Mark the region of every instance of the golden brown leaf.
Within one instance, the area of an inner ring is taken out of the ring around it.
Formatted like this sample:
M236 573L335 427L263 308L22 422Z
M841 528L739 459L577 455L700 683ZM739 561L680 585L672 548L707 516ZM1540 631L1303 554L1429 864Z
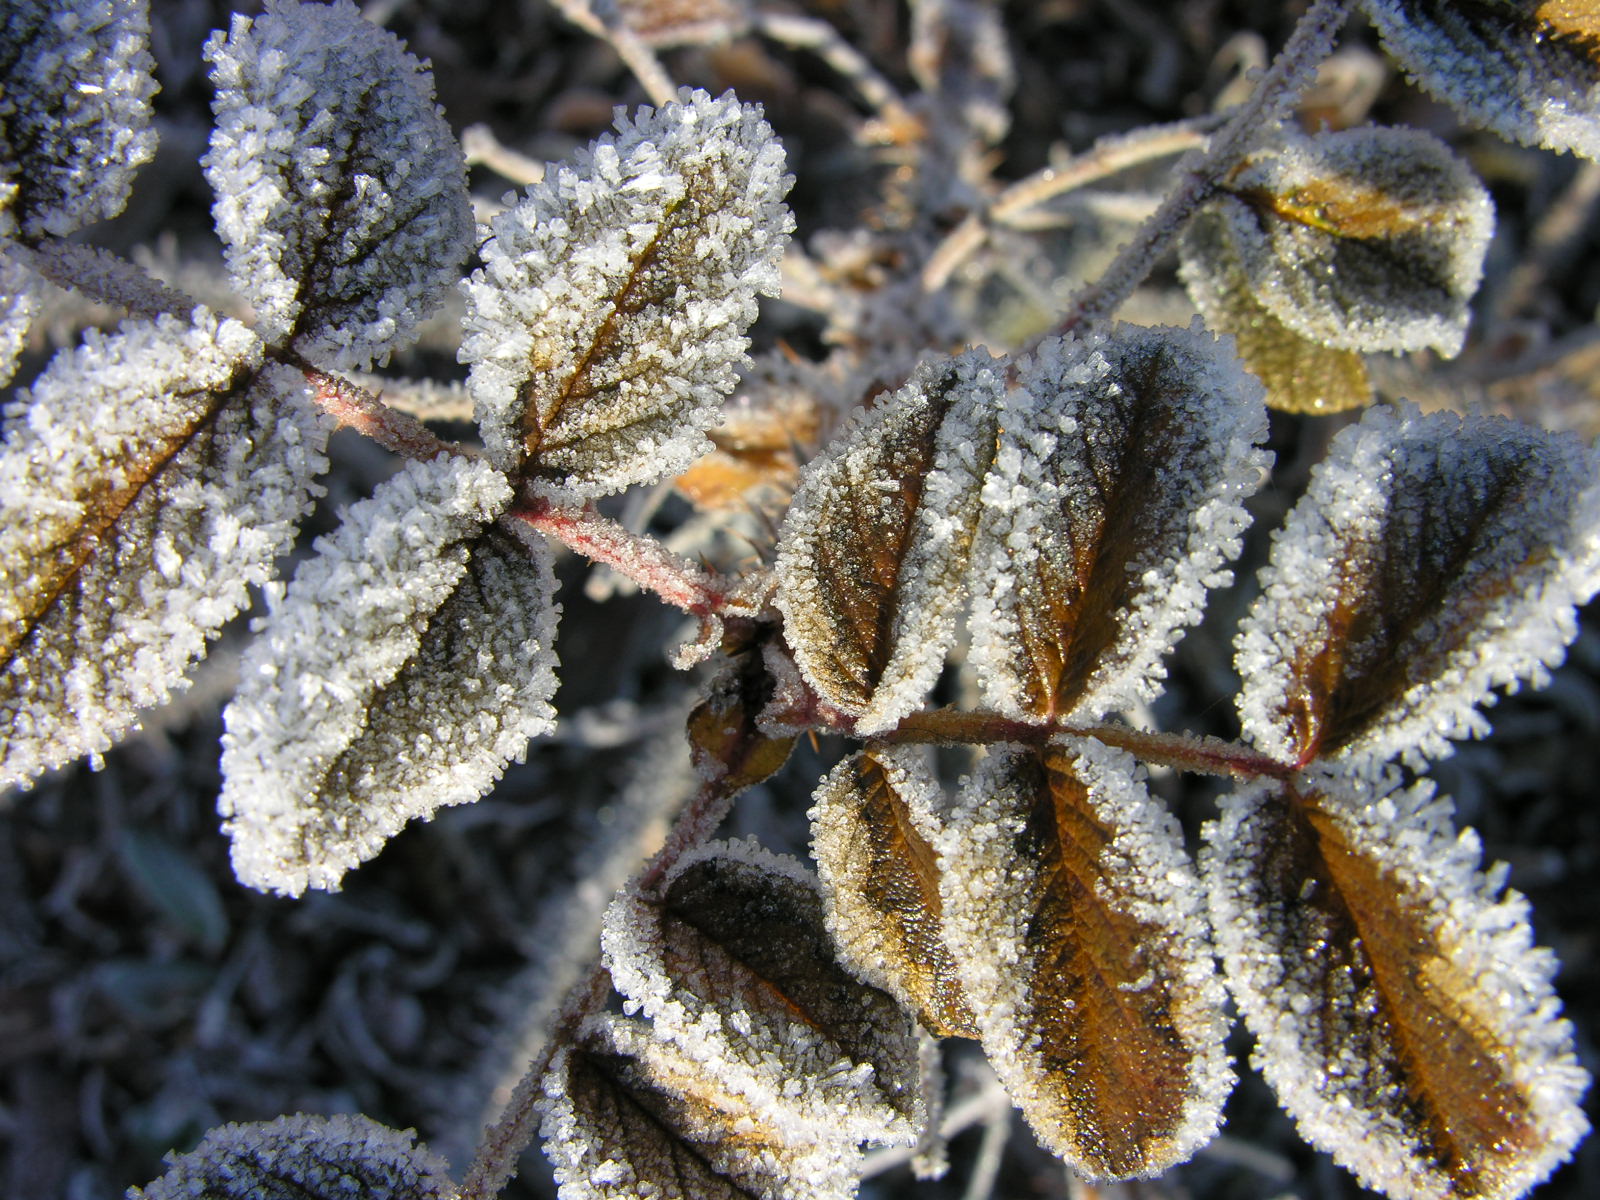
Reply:
M977 1027L961 993L954 963L943 941L938 861L928 839L933 831L930 803L938 787L915 754L870 746L836 768L818 787L812 812L813 851L828 902L828 924L841 951L864 976L918 1013L923 1024L937 1036L979 1037Z
M772 681L762 665L762 651L759 644L739 649L712 682L704 699L690 712L687 729L693 764L702 779L714 780L725 795L733 795L768 778L786 763L797 737L773 737L761 731L756 720L771 697Z
M1091 741L1065 740L1041 749L1002 748L990 753L938 839L947 939L991 1061L1042 1142L1092 1179L1152 1175L1185 1158L1214 1134L1232 1079L1222 1045L1225 1026L1198 886L1175 823L1136 780L1132 757Z
M1447 803L1436 802L1426 785L1406 791L1340 777L1302 777L1291 784L1255 786L1225 801L1221 820L1209 828L1205 866L1213 913L1230 984L1257 1043L1254 1058L1307 1138L1372 1186L1395 1198L1516 1197L1548 1174L1588 1128L1577 1102L1588 1080L1572 1056L1570 1029L1558 1019L1549 980L1555 961L1531 945L1525 902L1514 893L1500 897L1503 874L1480 874L1476 838L1455 836Z
M966 569L984 476L993 457L1003 368L980 350L921 366L893 397L850 422L821 458L808 468L786 519L779 544L776 603L785 616L785 634L807 681L826 701L858 717L862 733L886 728L919 705L939 674L967 588Z

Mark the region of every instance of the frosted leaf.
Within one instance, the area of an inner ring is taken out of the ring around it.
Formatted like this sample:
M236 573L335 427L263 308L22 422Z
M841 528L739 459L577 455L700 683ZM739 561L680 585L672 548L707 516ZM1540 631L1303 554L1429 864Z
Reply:
M136 170L153 156L157 138L151 127L151 98L157 90L149 48L148 6L142 0L9 0L0 7L0 235L20 235L31 240L46 234L62 236L122 211Z
M944 943L937 857L930 843L937 833L938 786L917 750L869 747L841 764L819 784L811 811L812 847L827 904L827 923L842 958L862 978L891 994L937 1036L979 1037L975 1020L961 993L955 963Z
M1250 156L1229 178L1212 208L1220 221L1219 238L1240 263L1258 304L1296 334L1334 348L1367 351L1410 351L1432 346L1447 357L1460 351L1469 317L1468 304L1480 281L1484 256L1493 228L1493 210L1482 183L1440 140L1417 130L1367 127L1305 137L1287 132ZM1190 262L1203 262L1204 246L1190 238Z
M317 540L318 555L302 564L241 663L239 691L225 713L220 810L233 841L232 860L239 879L252 886L296 895L308 887L335 888L346 870L371 856L410 819L481 797L533 736L552 728L554 579L542 541L527 547L486 523L511 499L506 479L485 463L444 456L430 463L412 463L349 511L335 533Z
M631 889L617 897L607 915L601 943L617 991L654 1022L657 1031L748 1104L758 1119L795 1138L910 1143L920 1120L915 1025L890 996L857 980L839 961L824 924L823 903L815 879L796 862L738 843L713 843L680 859L658 901Z
M1242 501L1256 488L1269 459L1253 446L1267 435L1260 388L1215 339L1200 332L1123 326L1104 336L1047 342L1020 370L1023 389L1008 395L998 453L982 489L982 510L972 557L972 574L980 583L972 605L972 654L986 702L1005 714L1030 719L1092 720L1152 697L1163 673L1161 658L1202 614L1206 591L1232 578L1224 564L1238 553L1248 518Z
M710 447L701 431L715 423L749 345L745 332L757 315L756 296L777 294L779 260L794 222L782 200L793 179L784 173L784 151L755 107L685 89L677 102L616 119L616 130L550 173L518 204L496 217L482 255L486 265L465 284L467 306L460 360L472 365L469 381L489 458L503 469L552 493L596 496L678 472Z
M772 697L773 682L764 667L763 645L753 642L733 652L688 717L687 730L693 767L705 785L714 785L725 795L734 795L766 779L785 764L797 739L795 734L774 736L762 730L758 719Z
M861 1157L853 1141L798 1142L752 1114L742 1098L675 1047L653 1036L644 1024L612 1016L591 1019L572 1044L558 1052L544 1081L541 1131L563 1200L801 1200L851 1200Z
M130 1189L127 1200L355 1200L453 1200L460 1193L443 1160L416 1141L414 1131L397 1131L359 1115L314 1116L301 1114L264 1122L222 1125L209 1131L195 1149L182 1155L168 1154L169 1170L147 1187Z
M1373 767L1401 752L1424 758L1449 753L1447 739L1481 734L1488 726L1477 709L1497 686L1542 679L1575 634L1575 609L1600 587L1600 461L1576 439L1495 418L1423 415L1410 405L1376 409L1336 438L1305 494L1274 539L1262 589L1236 639L1240 715L1247 740L1283 762L1303 764L1317 757Z
M324 5L271 0L264 15L252 19L236 15L226 37L218 30L206 44L217 116L204 169L216 195L213 214L234 284L252 304L261 335L272 345L285 344L323 369L361 369L414 340L417 326L437 305L471 251L474 229L462 152L434 103L432 77L394 36L363 20L350 0Z
M1474 0L1366 0L1365 6L1386 47L1415 81L1448 103L1470 122L1521 142L1600 159L1600 24L1592 5L1571 0Z
M167 317L153 323L129 321L110 337L91 330L80 349L60 354L11 408L0 463L0 786L19 783L82 755L101 752L136 724L138 710L160 704L183 685L184 671L203 655L207 641L248 603L247 586L270 579L274 558L287 548L312 493L326 435L298 371L261 362L261 344L247 328L196 309L193 327Z
M1392 777L1375 784L1347 777L1302 776L1290 785L1257 784L1223 800L1221 818L1207 826L1203 865L1215 929L1231 990L1257 1043L1253 1058L1306 1138L1371 1187L1399 1200L1518 1197L1551 1173L1588 1130L1579 1101L1588 1084L1550 984L1556 964L1552 954L1533 946L1526 901L1514 892L1502 894L1504 870L1480 873L1478 838L1452 829L1449 802L1435 799L1428 783L1397 791Z
M41 306L40 291L43 282L37 274L5 253L0 246L0 387L9 382L15 372L18 361L26 345L29 330Z
M1372 400L1372 388L1363 357L1358 351L1335 348L1302 336L1269 312L1257 298L1230 241L1226 220L1213 209L1203 210L1190 224L1180 245L1180 274L1192 301L1213 331L1232 335L1242 364L1265 385L1267 406L1282 411L1306 414L1326 414L1364 406Z
M1006 366L979 349L956 358L921 364L900 390L870 411L853 416L823 455L806 468L778 542L776 604L785 616L785 634L808 683L827 701L857 718L862 734L886 729L919 706L938 678L966 594L968 561L984 477L992 462Z
M1063 739L1042 748L997 747L967 783L938 840L946 937L990 1061L1042 1143L1091 1180L1153 1175L1186 1158L1214 1135L1233 1078L1224 1049L1223 993L1214 973L1204 902L1175 820L1149 797L1130 755L1091 740Z

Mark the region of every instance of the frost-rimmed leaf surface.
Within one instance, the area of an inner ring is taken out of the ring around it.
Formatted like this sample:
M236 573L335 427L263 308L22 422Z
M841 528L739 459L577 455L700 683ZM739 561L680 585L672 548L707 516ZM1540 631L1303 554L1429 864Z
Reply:
M1245 735L1258 749L1287 763L1306 763L1317 757L1375 768L1398 753L1429 757L1449 753L1449 739L1482 735L1488 726L1476 705L1490 701L1492 688L1528 679L1543 682L1545 668L1558 664L1576 629L1575 610L1600 588L1600 459L1576 439L1496 418L1425 414L1408 404L1375 409L1339 436L1273 543L1260 595L1236 638L1236 665L1243 682L1237 701Z
M1064 738L1042 748L996 747L968 782L938 838L946 939L990 1061L1043 1144L1093 1180L1152 1175L1187 1158L1214 1135L1233 1078L1224 1049L1223 990L1214 973L1203 898L1175 819L1149 797L1132 756L1091 740Z
M1504 889L1504 867L1481 873L1478 838L1452 829L1450 804L1425 783L1401 790L1392 774L1373 782L1327 774L1253 785L1223 799L1221 819L1208 825L1202 862L1216 934L1231 989L1257 1044L1253 1057L1304 1136L1371 1187L1399 1200L1512 1199L1547 1177L1589 1130L1579 1102L1590 1081L1573 1054L1572 1034L1550 985L1557 964L1551 952L1533 946L1526 900Z
M123 210L136 169L153 156L157 138L151 127L151 99L157 90L150 51L148 9L143 0L8 0L0 9L0 235L62 236Z
M1232 334L1240 361L1265 385L1267 406L1282 411L1306 414L1332 413L1365 406L1372 400L1372 387L1362 355L1356 351L1332 347L1299 334L1265 308L1255 294L1231 241L1226 219L1212 207L1201 211L1187 228L1180 244L1180 275L1191 299L1213 332Z
M606 917L601 944L617 990L655 1023L656 1030L742 1098L757 1117L795 1141L830 1139L910 1142L921 1118L914 1022L889 995L856 979L839 961L824 922L823 901L816 879L793 859L770 854L752 843L712 843L684 856L669 876L661 899L653 900L632 889L617 898Z
M936 813L939 790L920 749L869 746L835 768L817 788L811 813L813 851L827 903L827 924L842 957L864 979L894 996L937 1036L979 1037L975 1020L961 993L956 966L944 942L937 856L932 844L939 827Z
M982 506L973 552L972 661L982 685L986 702L1005 714L1028 719L1091 720L1151 697L1163 673L1161 658L1202 614L1206 591L1232 580L1224 564L1237 554L1249 519L1242 502L1256 488L1270 459L1254 446L1267 435L1261 388L1212 336L1194 330L1122 326L1107 335L1047 341L1020 369L1022 389L1005 396L998 453L982 486Z
M1546 0L1510 3L1500 0L1365 0L1365 6L1385 45L1411 76L1473 123L1520 142L1600 158L1600 46L1592 5Z
M1493 210L1483 184L1440 140L1417 130L1369 127L1305 136L1287 132L1250 156L1227 180L1212 209L1221 222L1221 238L1243 268L1251 293L1265 310L1295 333L1330 347L1364 351L1405 351L1433 347L1448 357L1460 351L1469 317L1468 304L1481 279L1483 260L1493 228ZM1187 254L1192 267L1209 271L1204 242L1190 237Z
M857 717L862 734L888 728L922 703L942 667L967 590L967 568L983 481L993 460L1006 365L977 349L956 358L921 364L899 391L868 412L855 414L828 448L805 472L780 534L776 567L778 586L775 602L785 617L785 634L807 681L828 702Z
M166 701L215 633L247 604L247 586L270 579L273 559L288 546L322 469L326 430L309 401L301 372L261 362L261 343L244 325L196 310L193 326L166 317L155 323L129 321L110 337L90 330L80 348L60 355L10 409L0 467L0 786L23 781L81 755L99 753L134 726L139 710Z
M482 253L486 265L466 283L467 313L460 359L472 366L468 382L489 457L503 469L558 495L593 496L676 473L711 447L702 430L716 423L749 344L745 332L757 315L756 296L778 294L778 262L794 223L782 199L791 184L782 148L756 107L683 88L677 102L616 119L616 129L546 176L523 201L496 217Z
M795 1142L771 1124L753 1118L745 1099L676 1047L653 1036L643 1023L613 1016L593 1017L569 1046L558 1052L545 1078L541 1130L563 1200L721 1200L851 1200L861 1157L854 1141Z
M252 886L295 895L308 887L334 888L346 870L371 856L410 819L481 797L533 736L552 727L554 580L542 540L525 546L487 523L511 500L508 482L489 464L443 455L430 463L412 463L349 511L337 531L317 541L318 556L302 564L241 663L241 687L225 713L220 808L233 841L232 860L239 879Z
M36 273L7 255L0 246L0 387L11 380L27 340L28 333L41 306L40 289L43 282Z
M325 5L273 0L262 17L235 16L227 36L218 30L207 43L216 120L204 168L217 198L212 210L234 284L251 301L261 335L271 344L285 343L320 367L360 370L413 340L417 326L440 301L470 252L474 231L462 152L434 103L432 76L392 35L363 20L350 0Z
M459 1193L443 1160L415 1140L415 1131L397 1131L359 1115L316 1116L301 1114L264 1122L223 1125L210 1130L192 1152L169 1156L170 1170L144 1188L131 1188L128 1200L352 1200L453 1200Z

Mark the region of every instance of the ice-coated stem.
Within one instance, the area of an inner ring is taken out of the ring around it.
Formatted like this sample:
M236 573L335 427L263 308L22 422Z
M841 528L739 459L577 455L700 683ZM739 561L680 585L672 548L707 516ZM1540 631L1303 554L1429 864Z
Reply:
M1177 186L1121 250L1105 272L1075 295L1056 331L1063 334L1108 319L1146 276L1261 133L1286 117L1321 63L1331 51L1336 34L1348 16L1355 0L1315 0L1255 89L1204 150L1194 151L1176 166Z

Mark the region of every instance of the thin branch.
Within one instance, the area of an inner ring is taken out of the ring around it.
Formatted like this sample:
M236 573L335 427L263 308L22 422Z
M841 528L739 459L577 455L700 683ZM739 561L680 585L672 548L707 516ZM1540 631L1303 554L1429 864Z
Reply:
M341 427L351 428L367 436L393 452L417 461L430 461L443 453L477 458L477 452L439 437L414 417L385 405L372 393L341 376L321 371L294 355L284 355L285 359L304 370L317 406L336 419Z
M1336 34L1348 17L1355 0L1315 0L1249 99L1232 114L1228 122L1204 150L1194 151L1174 168L1180 181L1158 210L1122 249L1100 278L1077 293L1056 331L1063 333L1108 319L1148 274L1263 131L1283 121L1332 48Z
M884 120L896 126L914 121L906 103L891 83L854 47L844 40L835 27L825 20L786 13L763 11L753 14L752 25L759 33L780 44L811 51L853 85L860 97Z
M698 616L709 616L737 607L735 583L671 552L650 536L633 533L590 507L562 506L538 497L505 513L500 520L515 531L534 530L547 535L596 562L604 564L671 605Z
M1220 119L1214 115L1102 138L1087 151L1060 165L1047 167L1006 187L984 211L971 213L947 235L925 264L921 279L923 291L931 292L943 287L956 269L987 240L991 226L1010 223L1024 212L1058 196L1141 164L1201 147Z
M676 99L676 87L652 49L630 29L621 24L608 24L595 13L587 0L553 0L554 4L569 20L589 34L609 44L643 87L652 102L659 107Z

